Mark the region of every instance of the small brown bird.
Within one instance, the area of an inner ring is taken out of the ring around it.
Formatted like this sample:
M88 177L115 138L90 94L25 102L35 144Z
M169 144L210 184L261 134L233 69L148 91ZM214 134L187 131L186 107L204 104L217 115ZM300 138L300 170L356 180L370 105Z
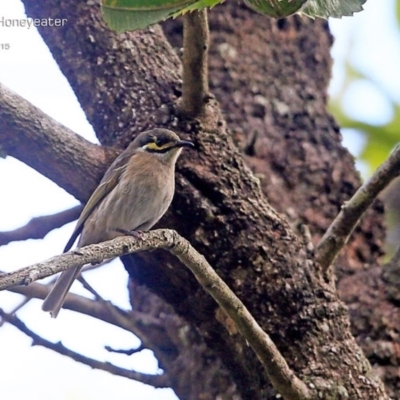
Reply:
M65 253L71 248L77 237L81 234L77 247L103 242L124 235L121 231L146 231L156 224L170 206L175 191L175 165L183 147L194 147L193 142L182 140L172 131L164 129L155 129L146 132L142 132L112 164L108 169L99 185L90 198L80 216L74 231L64 250ZM81 267L69 269L63 272L44 301L42 307L43 311L49 311L54 318L58 315L67 294L73 282L80 272Z

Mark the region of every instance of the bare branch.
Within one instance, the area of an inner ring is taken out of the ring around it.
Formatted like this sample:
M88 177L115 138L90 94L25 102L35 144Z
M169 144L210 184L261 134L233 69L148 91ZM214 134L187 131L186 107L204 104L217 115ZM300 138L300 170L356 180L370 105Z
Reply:
M15 316L11 316L0 309L0 316L28 336L33 340L32 345L39 345L54 351L65 356L67 356L76 361L97 369L112 373L113 374L150 385L154 387L161 388L170 387L171 385L169 378L167 374L155 375L146 374L135 371L123 369L108 362L102 362L82 355L67 348L60 342L54 343L44 339L32 331L19 319Z
M100 295L86 280L83 276L81 272L76 279L82 284L84 288L88 291L94 296L96 300L105 301Z
M48 233L54 229L58 228L78 218L82 210L82 204L72 208L55 214L32 218L25 226L18 228L12 231L0 232L0 246L5 245L11 242L32 239L39 239L44 237Z
M142 345L141 345L137 347L138 348L123 350L125 349L115 349L109 346L105 346L105 348L107 351L120 354L131 355L138 353L145 349L146 349L146 347Z
M326 272L343 246L344 246L359 220L381 191L395 178L400 175L400 145L397 145L388 158L376 171L372 177L360 187L350 200L343 205L340 212L322 238L316 249L317 259L324 271Z
M51 118L27 101L4 86L0 85L0 146L8 154L27 164L62 187L81 201L85 201L99 182L107 167L118 154L115 149L99 146L91 143ZM72 170L75 179L71 179Z
M186 117L193 118L197 116L203 111L206 99L209 94L208 79L208 64L209 32L207 16L207 10L205 9L200 11L190 12L184 15L184 29L183 46L184 50L183 57L183 90L180 110Z
M266 369L268 377L275 388L285 399L291 400L310 399L310 393L306 386L294 373L289 367L286 361L268 335L261 328L244 305L217 274L202 255L201 255L191 246L189 242L173 231L175 236L173 246L170 246L169 251L180 259L180 261L188 267L202 286L217 302L226 313L234 322L239 331L245 338L253 349Z
M173 254L192 271L196 278L203 287L218 303L226 313L234 322L237 328L251 346L266 369L268 377L275 388L286 399L306 399L310 398L309 392L306 386L294 373L289 367L281 354L269 337L261 328L244 305L220 278L208 263L205 258L194 249L187 240L181 237L173 230L156 230L148 232L143 232L141 239L130 237L119 237L113 240L99 244L88 246L53 258L45 262L36 264L29 267L23 268L18 271L0 276L0 290L19 284L28 284L35 280L72 267L80 266L86 263L98 262L102 259L119 256L139 251L161 248L169 251Z
M12 315L13 315L25 306L31 299L32 298L29 298L25 297L20 304L19 304L15 307L9 312L7 314L11 316ZM0 321L0 328L2 327L7 320L3 318Z
M105 259L113 258L135 252L149 250L163 247L163 245L167 246L163 233L169 237L171 236L171 231L165 230L158 230L142 234L143 239L138 239L130 237L120 237L116 239L98 244L88 246L67 252L61 255L50 258L46 261L34 264L11 273L0 274L0 290L8 289L15 286L22 285L28 285L33 282L66 270L75 267L80 267L86 264L95 264L100 262Z
M157 318L148 315L134 310L127 311L120 308L108 301L103 302L92 300L76 294L69 293L64 303L63 308L81 313L111 324L132 333L140 338L142 342L146 342L146 338L142 330L139 326L153 327L160 328L161 324ZM35 282L26 287L19 286L9 289L9 291L23 295L30 298L44 299L49 293L51 286L40 284Z

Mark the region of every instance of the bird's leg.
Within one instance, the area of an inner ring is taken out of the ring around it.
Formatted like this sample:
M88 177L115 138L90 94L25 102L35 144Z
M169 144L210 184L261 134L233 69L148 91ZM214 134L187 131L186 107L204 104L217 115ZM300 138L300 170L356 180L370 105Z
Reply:
M123 233L124 235L131 236L135 237L137 239L141 239L142 237L142 231L138 230L128 230L120 228L117 228L114 230L120 233Z

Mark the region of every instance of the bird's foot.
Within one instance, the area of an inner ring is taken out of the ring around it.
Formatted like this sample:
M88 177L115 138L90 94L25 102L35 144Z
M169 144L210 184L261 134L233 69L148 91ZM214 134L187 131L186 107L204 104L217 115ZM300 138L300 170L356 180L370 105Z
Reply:
M143 232L139 230L128 230L120 228L116 228L115 230L120 233L122 233L127 236L132 236L136 238L137 239L142 239L142 236Z

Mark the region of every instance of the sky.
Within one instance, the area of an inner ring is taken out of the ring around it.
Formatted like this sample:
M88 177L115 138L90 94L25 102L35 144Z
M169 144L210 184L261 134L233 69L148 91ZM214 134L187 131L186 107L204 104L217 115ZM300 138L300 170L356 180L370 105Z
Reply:
M159 390L85 366L38 346L31 347L31 340L10 325L0 326L0 360L1 392L7 400L14 400L28 397L32 400L104 399L168 400L177 399L170 389ZM400 102L400 83L396 66L400 65L400 43L393 13L393 0L367 1L365 11L353 17L329 22L336 39L332 53L335 61L330 93L339 93L344 79L343 59L348 53L353 64L375 80L376 84L358 82L344 97L343 102L351 115L371 123L386 121L390 116L391 111L382 93L388 93ZM95 135L66 80L61 73L35 28L12 28L0 27L0 82L34 104L50 116L92 142L97 142ZM119 348L132 348L139 344L138 339L125 332L63 309L55 321L40 309L41 301L33 300L17 314L28 326L47 339L54 341L62 340L63 344L90 357L113 362L120 366L150 373L159 373L156 361L149 350L129 357L103 351L104 344ZM34 216L47 215L70 208L79 202L52 182L18 160L8 157L0 160L0 186L3 190L0 199L0 231L10 230L24 225ZM29 240L0 247L0 270L10 271L48 258L61 252L73 229L73 222L48 234L44 240ZM110 299L118 306L129 309L127 294L127 275L120 263L115 262L86 275L87 279L105 299ZM23 8L19 0L0 0L0 18L25 18ZM344 132L344 143L355 155L359 154L363 141L361 136L353 132ZM7 292L0 292L0 307L8 312L21 301L21 296ZM77 282L72 289L75 293L87 295Z

